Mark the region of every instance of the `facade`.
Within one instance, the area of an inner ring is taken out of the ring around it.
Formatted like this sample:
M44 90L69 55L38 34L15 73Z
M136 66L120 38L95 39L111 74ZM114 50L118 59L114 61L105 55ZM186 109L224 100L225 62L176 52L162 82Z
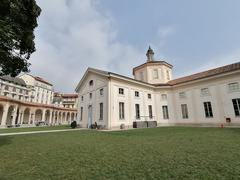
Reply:
M31 88L31 92L32 100L31 102L39 103L44 104L51 104L53 100L54 91L53 86L53 85L42 78L35 76L33 76L29 74L22 74L24 75L20 75L19 78L23 79L29 88Z
M78 114L77 121L83 127L90 127L90 125L96 123L107 129L132 128L136 122L156 122L158 126L175 125L199 125L220 126L221 124L234 125L240 125L240 63L236 63L202 72L188 76L176 79L172 79L172 65L164 61L155 61L153 49L149 48L147 55L147 62L133 69L134 79L114 73L90 68L86 72L76 88L79 97L78 108Z
M53 104L54 104L59 107L72 108L77 108L78 102L78 94L74 94L60 93L56 93L58 92L54 93Z
M40 124L51 125L70 124L70 122L76 120L77 115L77 111L76 107L70 106L62 106L60 107L53 104L53 86L49 83L41 78L25 74L19 77L14 78L9 76L0 76L0 128L20 126L23 127L35 126Z

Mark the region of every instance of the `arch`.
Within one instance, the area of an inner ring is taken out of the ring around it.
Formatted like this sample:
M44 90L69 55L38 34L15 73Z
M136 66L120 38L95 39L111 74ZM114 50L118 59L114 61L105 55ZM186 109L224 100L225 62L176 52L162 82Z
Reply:
M58 119L58 111L55 111L54 122L54 124L56 124Z
M12 125L14 120L13 121L14 115L15 107L16 106L12 105L8 108L7 118L6 121L6 125L9 126L11 126Z
M75 116L73 112L71 114L71 122L75 120Z
M67 115L67 119L66 119L69 124L70 122L70 112L68 112Z
M58 120L58 124L62 124L61 123L62 118L61 120L62 117L62 113L63 112L59 111Z
M62 122L65 123L66 123L66 113L64 111L62 114Z
M48 124L50 123L50 115L51 113L49 109L45 111L45 117L44 121Z
M2 122L3 115L4 109L4 107L1 103L0 106L0 125L3 125L1 124Z
M35 112L35 122L39 122L42 121L43 111L41 109L37 109Z
M29 123L30 113L30 109L28 108L26 108L23 113L23 124L28 124Z

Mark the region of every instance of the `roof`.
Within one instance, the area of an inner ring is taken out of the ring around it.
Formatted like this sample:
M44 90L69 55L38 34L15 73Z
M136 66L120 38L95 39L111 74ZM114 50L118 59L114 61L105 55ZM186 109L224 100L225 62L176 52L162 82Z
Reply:
M62 97L65 98L77 98L78 96L78 94L62 94Z
M86 75L89 71L97 73L108 77L115 76L119 78L122 78L133 81L137 83L139 83L143 85L155 87L161 87L166 86L164 87L169 87L180 84L206 78L221 74L222 74L238 70L240 70L240 62L238 62L236 63L224 66L206 71L205 71L188 76L183 77L169 81L166 83L156 84L152 84L141 81L125 76L115 73L107 71L105 71L93 68L88 68L83 77L79 83L76 88L76 92Z
M12 77L9 75L3 75L5 76L0 76L0 80L1 79L5 81L8 81L15 84L23 86L27 86L24 80L20 78L16 77Z
M36 80L49 85L52 86L53 86L53 85L42 78L37 76L33 76L35 79Z
M164 65L169 67L170 68L174 67L170 64L164 61L149 61L145 63L133 68L133 75L134 75L136 70L140 69L146 66L159 65Z
M168 84L173 85L181 84L184 83L192 81L201 79L206 78L217 75L230 72L237 70L240 70L240 62L238 62L233 64L232 64L216 68L205 71L188 76L183 77L169 81Z

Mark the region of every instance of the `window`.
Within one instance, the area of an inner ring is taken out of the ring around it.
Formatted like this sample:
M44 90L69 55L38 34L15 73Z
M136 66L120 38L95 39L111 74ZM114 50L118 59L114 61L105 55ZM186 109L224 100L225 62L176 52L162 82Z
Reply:
M99 120L103 120L103 103L100 103L100 113Z
M103 89L100 89L100 95L103 96Z
M92 93L90 93L89 96L90 99L92 99Z
M81 95L81 101L85 100L84 99L83 95L82 97Z
M93 80L90 80L89 83L90 86L93 86Z
M229 92L235 92L240 90L239 83L235 82L237 83L232 83L228 84Z
M168 69L166 72L167 76L167 80L170 80L170 73Z
M5 90L9 90L9 86L7 84L5 87Z
M139 97L139 92L137 91L135 91L135 97Z
M135 109L136 115L136 119L140 119L140 105L139 104L135 104Z
M13 88L13 92L16 92L16 88L14 86Z
M188 119L188 111L187 104L181 104L182 114L182 118L184 119Z
M233 107L234 107L234 111L236 116L240 116L240 98L236 99L232 99Z
M158 79L158 69L154 69L153 72L153 79Z
M148 99L151 99L151 94L148 94Z
M22 93L24 91L21 89L20 88L19 93Z
M83 119L83 107L81 107L80 114L80 121L84 120Z
M148 106L149 114L149 118L152 119L153 118L152 109L152 105L150 105Z
M162 106L163 115L163 119L169 119L168 106Z
M123 102L119 102L119 119L124 119L124 103Z
M186 93L184 92L180 92L179 94L179 98L182 99L186 98Z
M167 100L167 94L162 94L161 97L162 100Z
M201 90L201 94L202 96L206 96L210 95L209 89L207 88L202 88Z
M123 88L119 88L119 94L123 94L122 95L124 94L124 89Z
M210 118L214 117L213 116L212 108L211 103L212 102L204 102L204 103L205 117Z

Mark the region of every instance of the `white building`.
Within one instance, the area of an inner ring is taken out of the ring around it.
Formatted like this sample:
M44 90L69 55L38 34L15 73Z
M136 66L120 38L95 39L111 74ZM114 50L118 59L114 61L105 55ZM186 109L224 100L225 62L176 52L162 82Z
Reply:
M155 122L158 126L169 125L203 125L220 126L221 124L236 125L240 125L240 63L236 63L184 77L176 79L172 79L172 65L164 61L154 61L154 53L150 47L147 53L147 62L133 69L134 79L114 73L90 68L88 68L83 77L77 86L75 91L79 94L78 115L78 123L83 127L88 127L92 124L96 123L108 129L131 128L134 126L139 127L154 126Z
M60 93L56 92L54 93L53 104L59 107L70 108L77 108L78 102L78 94L61 93Z
M39 77L30 75L31 74L22 74L24 75L20 75L19 78L23 79L29 88L30 87L32 90L31 94L32 98L32 102L34 102L44 104L52 104L54 92L53 85L45 80Z

